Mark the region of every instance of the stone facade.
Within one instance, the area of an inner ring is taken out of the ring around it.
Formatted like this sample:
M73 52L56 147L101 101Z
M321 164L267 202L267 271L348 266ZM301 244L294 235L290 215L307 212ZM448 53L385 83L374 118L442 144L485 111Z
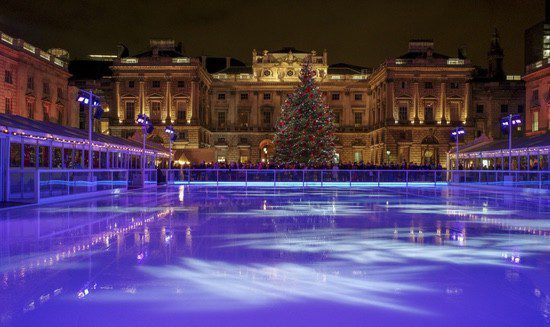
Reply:
M139 113L144 113L150 117L153 123L160 128L156 128L154 133L156 138L166 144L169 140L162 126L173 125L178 137L173 149L186 148L195 148L208 146L209 132L204 128L207 117L203 101L206 97L206 83L209 83L210 78L197 59L185 57L177 51L176 46L172 40L151 40L149 51L130 58L119 58L115 60L112 67L113 74L111 83L113 92L109 113L110 119L110 131L113 135L127 138L135 136L141 133L141 128L135 123L136 117Z
M0 31L0 112L18 115L37 120L45 120L59 123L63 125L76 127L78 123L77 89L69 85L68 80L70 76L67 69L67 63L53 54L42 50L20 39L14 38Z
M523 81L507 81L502 70L503 52L493 36L488 59L489 70L493 77L482 79L476 77L474 66L463 56L451 57L436 53L432 40L414 40L410 42L408 52L401 56L387 60L374 70L346 64L329 64L327 52L304 51L288 48L272 51L252 51L250 65L227 58L218 58L224 62L216 68L210 67L208 57L186 57L172 40L152 40L149 51L133 56L123 55L111 63L112 74L107 79L111 90L105 90L109 111L109 130L113 135L139 138L140 129L134 120L139 112L150 116L156 126L154 138L167 144L164 126L171 124L179 135L173 149L212 148L216 160L229 162L268 161L273 153L274 126L280 115L281 104L298 84L301 65L306 60L311 62L317 74L316 79L327 103L335 115L337 142L336 150L339 162L401 163L405 162L446 165L447 152L456 144L449 138L453 128L462 127L467 131L462 145L483 134L493 137L500 137L499 123L502 105L506 104L510 114L521 110ZM475 111L481 103L484 107L483 113Z
M525 82L526 90L526 129L527 135L533 135L542 134L550 132L550 59L545 59L545 60L531 65L527 67L526 75L523 78Z

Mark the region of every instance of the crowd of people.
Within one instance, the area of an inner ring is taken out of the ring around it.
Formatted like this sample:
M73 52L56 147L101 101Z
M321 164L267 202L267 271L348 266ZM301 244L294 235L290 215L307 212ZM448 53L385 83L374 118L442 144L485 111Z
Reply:
M388 163L390 164L376 164L360 162L358 163L344 163L320 165L290 164L279 164L262 162L254 163L243 163L233 162L229 163L221 162L207 163L203 162L198 164L186 164L182 165L176 164L172 165L174 169L251 169L259 170L266 169L300 169L298 170L309 169L338 170L441 170L444 168L439 164L421 164L403 162L402 164Z

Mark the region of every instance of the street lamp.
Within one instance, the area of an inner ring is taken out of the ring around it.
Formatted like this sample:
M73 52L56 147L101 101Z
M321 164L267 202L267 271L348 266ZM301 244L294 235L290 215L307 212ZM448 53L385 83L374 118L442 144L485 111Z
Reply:
M154 127L149 117L145 114L138 114L137 121L137 123L141 125L142 126L143 140L143 146L142 161L141 166L142 174L143 186L145 186L145 175L146 153L146 140L147 134L153 133Z
M169 163L169 170L173 169L172 168L172 144L177 138L177 136L173 128L174 127L170 125L165 127L165 131L169 136L169 150L170 154Z
M456 158L455 169L458 170L459 164L459 140L460 136L465 134L465 131L463 127L457 127L451 131L451 137L455 139L456 143Z
M514 115L511 114L506 117L501 118L501 125L503 134L508 132L508 149L509 153L508 160L509 158L508 167L509 172L511 169L511 159L512 137L512 127L517 125L517 126L521 125L522 121L521 119L521 115L516 114Z
M388 165L390 161L390 156L391 152L390 150L386 150L387 160Z
M92 150L93 152L92 142L93 120L94 118L99 120L104 112L100 104L98 96L94 95L92 91L83 90L79 90L77 101L82 104L88 105L88 140L89 144L88 155L88 169L92 170ZM95 114L93 111L94 107L96 109Z

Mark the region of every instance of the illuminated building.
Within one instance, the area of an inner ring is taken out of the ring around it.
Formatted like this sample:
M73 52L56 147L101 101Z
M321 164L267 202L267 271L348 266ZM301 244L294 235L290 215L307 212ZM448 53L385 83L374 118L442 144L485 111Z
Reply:
M337 154L342 162L364 161L365 140L367 135L365 127L366 120L367 96L366 78L368 77L367 70L361 67L340 64L329 66L327 52L318 55L315 51L305 52L290 47L274 51L252 52L252 66L229 67L212 75L212 85L209 93L210 115L208 126L212 133L212 143L216 150L217 160L230 162L269 161L274 150L272 143L275 123L280 116L281 104L288 94L292 92L299 82L301 66L304 60L309 60L317 74L317 81L328 105L332 108L337 126Z
M525 84L519 75L505 75L503 60L504 58L504 51L500 44L500 37L498 32L495 28L491 41L489 49L487 53L487 69L477 68L474 74L472 85L472 123L474 127L475 137L486 136L488 140L501 138L507 136L502 134L500 123L500 119L510 114L520 114L523 118L525 114ZM517 133L518 134L523 134L523 127Z
M76 126L78 119L78 105L76 99L77 89L69 85L68 80L70 75L67 69L67 62L59 56L68 57L68 53L61 49L52 49L48 51L44 51L25 41L0 32L0 112L17 115L33 119L53 122L68 126Z
M498 122L504 107L511 112L521 111L524 96L522 81L514 76L506 77L503 70L503 52L495 32L488 55L488 70L481 74L461 51L455 58L437 53L432 40L411 40L407 54L387 60L374 70L342 63L330 64L327 52L302 51L289 47L273 51L253 51L249 66L231 57L191 57L184 54L180 46L172 40L150 40L150 50L132 56L127 49L111 63L107 55L96 58L96 63L105 69L97 75L81 78L77 68L73 79L76 85L99 89L107 105L109 118L102 122L101 131L122 137L139 139L139 128L135 121L137 114L146 113L159 128L152 137L155 141L169 144L162 125L173 125L178 138L174 144L174 161L185 162L217 161L234 162L252 162L269 161L274 151L272 142L281 104L298 84L301 64L310 59L316 72L319 87L335 116L337 142L336 151L339 162L403 163L440 164L444 166L447 153L453 145L449 138L450 130L459 126L466 129L466 143L483 134L492 138L500 137Z
M368 138L368 154L366 160L377 164L385 162L410 162L426 164L445 164L446 153L450 148L449 137L451 129L461 125L465 128L467 141L472 139L471 76L474 68L468 59L458 57L454 58L434 52L434 43L430 40L411 40L407 53L394 59L387 60L375 70L368 80L368 87L370 94L367 123L367 127L370 131Z
M547 4L546 9L546 19L525 31L525 56L526 70L523 79L526 85L526 127L527 135L531 135L547 133L550 129L550 95L549 91L550 77L550 31L549 14L550 8Z

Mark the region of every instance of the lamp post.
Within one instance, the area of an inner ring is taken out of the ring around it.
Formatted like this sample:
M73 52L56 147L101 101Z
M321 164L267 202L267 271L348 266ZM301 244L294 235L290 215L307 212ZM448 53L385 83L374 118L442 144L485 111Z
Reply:
M172 144L177 138L177 136L173 128L174 127L170 125L165 127L165 131L169 136L169 151L170 155L169 160L169 170L173 169L172 168Z
M78 102L83 104L88 105L88 159L88 169L92 170L92 158L93 158L92 154L93 148L92 143L93 123L93 119L100 119L103 113L103 109L101 108L99 98L91 91L83 90L79 90L79 94L77 100ZM93 108L97 108L95 115L93 112Z
M508 170L511 171L512 169L511 163L512 133L512 127L518 125L522 124L521 116L517 114L513 115L511 114L501 119L501 123L502 131L508 133Z
M387 160L388 166L390 162L390 156L391 152L390 150L386 150Z
M464 135L465 133L465 131L463 127L457 127L451 131L451 136L455 139L456 143L456 154L455 169L458 170L459 168L459 141L460 135Z
M141 163L142 179L142 183L144 187L145 185L145 175L146 153L146 140L147 134L151 134L154 129L152 122L146 114L139 114L137 120L137 121L142 127L143 139L142 158Z

